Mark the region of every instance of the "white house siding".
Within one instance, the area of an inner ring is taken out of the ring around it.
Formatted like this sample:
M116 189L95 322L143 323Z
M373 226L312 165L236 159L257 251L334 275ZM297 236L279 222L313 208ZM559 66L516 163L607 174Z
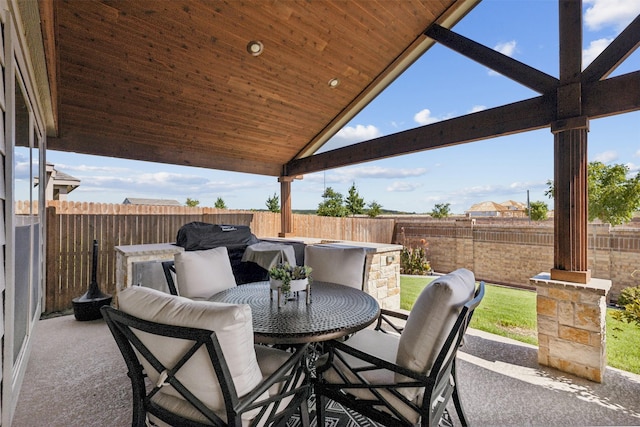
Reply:
M4 358L5 324L6 324L4 308L6 304L6 275L4 266L6 262L6 238L7 226L5 218L5 209L0 209L0 213L1 217L0 222L1 227L0 231L3 259L0 264L1 268L0 275L0 292L2 304L0 304L0 335L2 338L3 347L1 352L0 367L1 390L4 390L4 378L2 378L4 371ZM0 178L2 181L0 186L2 206L6 207L7 181L5 180L6 150L5 128L6 112L5 82L0 78L0 107L2 114L0 121ZM6 14L0 13L1 28L0 29L0 62L2 69L2 76L6 76L5 45L5 40L4 33ZM4 407L2 394L0 397L0 424L5 425L3 421L4 417ZM0 8L3 12L7 10L7 4L5 0L0 0Z
M0 211L0 243L4 259L0 266L0 295L2 299L0 306L0 336L2 340L2 354L0 367L2 391L0 398L0 426L10 425L29 357L32 333L41 313L41 287L44 282L43 255L43 218L36 215L15 217L14 210L16 196L14 192L16 155L16 140L20 140L22 155L26 151L30 157L35 155L34 165L37 161L40 166L33 174L43 178L44 172L46 142L43 137L45 110L51 115L51 102L45 98L49 91L46 81L43 85L42 75L46 75L45 63L37 58L42 56L42 42L37 1L9 0L0 0L0 19L2 26L0 33L0 65L3 71L0 83L0 110L2 114L0 122L0 198L3 207ZM27 262L28 273L16 262L16 229L24 231L25 227L29 230L28 239L21 240L31 257ZM21 121L16 133L16 79L20 80L24 86L19 103ZM44 203L44 186L38 186L37 198L39 205L37 211L42 215ZM21 286L18 294L16 287L16 273L27 277L26 287ZM21 304L16 308L16 301Z

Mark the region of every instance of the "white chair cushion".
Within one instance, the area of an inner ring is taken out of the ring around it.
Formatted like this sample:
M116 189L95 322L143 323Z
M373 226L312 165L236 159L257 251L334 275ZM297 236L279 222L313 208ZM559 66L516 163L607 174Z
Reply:
M171 325L199 328L215 331L229 368L238 395L243 396L257 386L263 379L256 357L254 346L251 311L248 305L238 305L191 300L186 298L171 295L152 289L140 287L130 287L118 293L119 310L148 321ZM177 373L176 377L200 399L213 410L224 416L224 400L208 354L202 347ZM137 336L165 366L172 366L192 343L173 338L156 336L137 331ZM163 386L157 401L174 402L173 406L183 406L179 413L190 413L189 406L182 398L179 393L170 386ZM154 384L158 382L159 374L143 357L141 362L149 378ZM246 414L247 418L255 417L255 412Z
M365 248L355 247L326 246L320 245L310 245L305 247L305 264L312 268L312 274L313 280L324 282L331 282L363 290L364 269L366 257L366 252Z
M400 336L367 329L357 332L344 343L365 353L426 375L433 364L464 304L472 298L475 291L475 279L472 271L461 269L437 279L422 291L411 311L404 330ZM364 370L359 373L367 383L380 385L385 384L398 384L409 380L402 375L383 369ZM360 382L338 358L334 358L333 366L322 376L330 383L344 383L338 371L345 375L349 381L356 383ZM418 414L389 391L384 389L377 389L380 394L397 410L413 423L417 423L419 419ZM397 388L395 389L416 405L422 405L424 388ZM347 392L361 399L376 399L368 389L348 389ZM351 367L360 368L366 367L367 363L346 353L341 353ZM385 411L390 412L387 408L380 408Z
M394 364L396 359L399 341L399 336L369 329L365 329L354 334L344 343L365 353ZM395 372L383 369L363 370L359 374L368 384L394 384L398 382ZM416 412L409 406L393 395L390 391L383 389L377 389L380 394L397 410L399 411L413 423L417 423L419 418ZM354 383L360 383L359 379L348 370L337 356L334 360L334 367L328 370L323 376L329 383L345 383L337 372L338 370ZM420 392L424 389L402 388L397 390L415 403L420 405L422 396ZM362 368L368 366L366 362L345 353L340 352L350 366L354 368ZM347 392L361 399L376 399L372 392L366 389L348 389ZM390 412L385 408L379 408L385 411ZM403 377L403 381L411 381Z
M175 267L176 269L178 293L182 296L189 298L200 298L205 299L217 293L237 285L236 284L226 246L200 251L186 251L175 254Z
M412 309L400 338L396 363L414 371L428 374L434 362L458 316L464 304L468 302L473 297L475 290L475 279L473 273L466 269L459 269L433 281L421 292Z

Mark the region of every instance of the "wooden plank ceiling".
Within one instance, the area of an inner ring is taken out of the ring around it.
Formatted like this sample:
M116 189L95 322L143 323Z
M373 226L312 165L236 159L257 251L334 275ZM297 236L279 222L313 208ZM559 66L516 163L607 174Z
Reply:
M390 79L409 65L415 53L426 48L424 32L434 23L450 27L478 2L449 0L252 1L138 0L134 1L40 0L40 9L55 120L48 130L49 149L279 176L285 163L314 151L365 105L368 98L390 83ZM261 41L265 49L260 56L251 56L246 47L251 40ZM340 84L333 89L328 82L337 78Z

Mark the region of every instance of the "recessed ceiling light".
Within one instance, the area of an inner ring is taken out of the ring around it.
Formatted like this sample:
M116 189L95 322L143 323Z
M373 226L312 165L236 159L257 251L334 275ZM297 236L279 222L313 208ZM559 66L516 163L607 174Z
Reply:
M331 78L333 79L329 80L328 84L330 88L335 88L339 85L340 81L340 80L336 78Z
M250 41L247 45L247 52L254 56L258 56L262 53L264 48L263 44L259 41Z

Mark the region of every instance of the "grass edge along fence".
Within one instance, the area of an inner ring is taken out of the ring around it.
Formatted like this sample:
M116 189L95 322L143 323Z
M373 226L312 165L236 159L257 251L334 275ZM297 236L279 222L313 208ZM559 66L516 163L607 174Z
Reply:
M537 346L536 291L510 288L498 285L486 284L485 297L474 313L470 327ZM616 308L608 308L606 321L607 327L607 364L612 367L640 375L640 327L632 323L628 323L614 319L612 315ZM435 277L408 276L402 275L400 284L401 290L401 309L410 310L421 290L432 281Z

